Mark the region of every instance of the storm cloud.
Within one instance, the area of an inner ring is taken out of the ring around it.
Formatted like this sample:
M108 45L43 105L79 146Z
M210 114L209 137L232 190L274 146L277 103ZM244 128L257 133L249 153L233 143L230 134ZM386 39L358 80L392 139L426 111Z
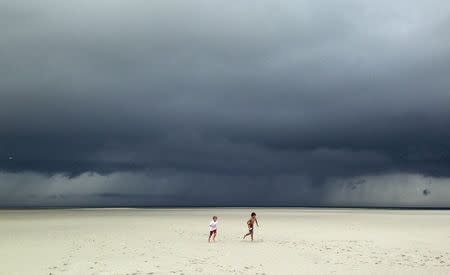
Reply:
M163 205L177 204L190 205L208 204L233 205L246 203L292 205L310 204L387 205L443 205L442 194L434 193L433 186L412 187L403 180L410 177L432 179L444 191L450 175L450 4L446 1L274 1L247 1L236 3L221 1L17 1L0 1L0 169L2 173L0 190L4 204L12 204L6 198L15 190L14 204L44 204L53 199L63 204L70 197L71 204L129 205L133 203ZM380 179L398 179L396 189L386 188ZM398 192L415 193L402 202L394 198ZM91 190L86 186L96 186L103 181L102 190ZM82 191L77 192L77 181L84 181ZM155 184L168 192L152 191ZM352 194L359 194L365 200L357 200Z

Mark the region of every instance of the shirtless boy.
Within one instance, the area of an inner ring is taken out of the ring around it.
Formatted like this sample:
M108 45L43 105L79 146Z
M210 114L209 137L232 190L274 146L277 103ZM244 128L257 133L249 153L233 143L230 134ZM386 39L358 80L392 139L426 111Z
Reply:
M244 235L243 239L249 235L251 236L251 240L253 241L253 232L255 222L256 224L259 228L258 222L256 218L256 213L252 212L251 214L251 218L247 221L247 224L249 232L248 233Z

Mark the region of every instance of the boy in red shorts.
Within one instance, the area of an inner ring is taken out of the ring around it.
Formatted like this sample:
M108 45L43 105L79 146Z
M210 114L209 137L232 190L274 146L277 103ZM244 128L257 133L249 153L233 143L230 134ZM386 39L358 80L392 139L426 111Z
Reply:
M249 235L251 236L251 240L253 241L253 232L255 222L256 224L259 228L258 222L256 218L256 213L254 212L251 213L251 217L247 222L247 224L249 232L248 233L244 235L243 239Z

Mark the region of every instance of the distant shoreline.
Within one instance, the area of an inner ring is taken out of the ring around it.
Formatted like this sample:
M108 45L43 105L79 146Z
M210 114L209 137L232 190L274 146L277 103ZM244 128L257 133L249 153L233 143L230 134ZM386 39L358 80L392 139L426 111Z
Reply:
M0 207L0 210L66 210L89 209L98 209L105 210L109 209L113 210L136 209L207 209L212 208L235 209L251 208L254 209L262 208L275 209L291 209L295 208L302 209L341 209L343 210L348 209L391 210L450 210L450 207L384 207L362 206L271 206L255 205L233 206L208 206L210 205L200 206L152 206L96 206L92 205L90 206L22 206Z

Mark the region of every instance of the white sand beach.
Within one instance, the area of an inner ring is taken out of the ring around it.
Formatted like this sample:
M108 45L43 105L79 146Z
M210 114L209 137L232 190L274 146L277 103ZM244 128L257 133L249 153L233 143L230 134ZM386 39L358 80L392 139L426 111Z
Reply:
M0 274L200 274L401 274L450 274L450 211L383 210L345 209L234 209L219 208L215 209L117 209L61 210L0 210ZM260 227L255 229L255 241L241 240L246 228L245 222L252 210L257 213ZM218 237L216 243L207 243L208 225L213 214L219 217Z

